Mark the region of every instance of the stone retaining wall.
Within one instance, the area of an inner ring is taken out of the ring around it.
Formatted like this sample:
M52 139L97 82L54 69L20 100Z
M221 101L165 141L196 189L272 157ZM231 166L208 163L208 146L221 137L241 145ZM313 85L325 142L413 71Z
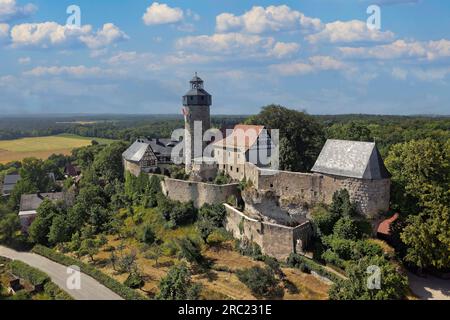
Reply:
M272 256L280 260L285 261L292 251L300 253L308 244L308 242L312 235L313 231L310 223L306 222L296 227L290 227L279 225L257 220L249 217L231 206L225 204L227 213L226 222L226 229L233 234L234 237L241 240L245 238L257 244L261 247L263 253L267 255Z
M165 195L172 200L183 202L188 202L193 201L195 207L199 208L205 204L212 204L225 203L230 196L238 197L240 193L238 189L239 184L218 185L198 182L179 180L165 177L161 183L162 188Z

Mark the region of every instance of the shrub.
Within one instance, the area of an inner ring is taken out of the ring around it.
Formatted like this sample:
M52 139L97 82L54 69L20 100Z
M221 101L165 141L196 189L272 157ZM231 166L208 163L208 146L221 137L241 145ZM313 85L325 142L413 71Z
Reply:
M10 263L11 271L14 275L28 281L35 286L39 285L43 285L50 280L49 276L41 271L31 267L21 261L15 260Z
M355 263L349 264L347 271L348 279L338 281L334 283L329 292L330 300L398 300L404 298L408 289L408 282L407 277L401 274L396 270L396 266L387 261L382 257L377 256L375 257L365 257ZM376 266L380 268L381 275L380 280L380 289L370 289L368 286L368 271L371 266Z
M226 216L226 211L225 207L221 204L209 205L211 204L205 204L199 211L199 216L200 220L207 221L209 221L213 226L218 228L223 227L225 218Z
M192 201L188 203L184 203L176 202L166 199L160 201L161 205L159 207L161 213L167 222L168 221L170 226L175 227L184 225L189 224L195 222L197 217L197 213Z
M189 238L185 238L178 241L179 253L180 257L186 259L190 263L202 269L208 268L210 266L208 260L203 256L201 252L201 248L199 244L193 240Z
M356 223L351 218L347 217L342 217L342 218L338 220L334 226L333 230L333 234L337 237L342 238L340 239L356 240L360 238L361 236L360 232Z
M148 245L152 245L156 240L156 236L154 231L153 231L152 227L148 225L144 225L142 232L141 239L142 242Z
M209 246L214 247L219 247L225 242L231 239L232 239L232 237L225 229L221 228L222 229L217 229L212 232L208 237L206 242Z
M339 277L323 268L321 265L307 258L295 253L291 253L287 260L287 264L291 267L298 268L300 268L302 263L308 268L312 271L313 271L320 275L329 279L334 282L338 281L341 279Z
M191 280L191 276L187 267L185 264L180 264L182 265L172 267L169 271L167 275L161 280L159 284L159 288L160 292L156 295L156 299L161 300L196 300L199 298L201 287L199 284L194 284Z
M327 264L335 265L336 266L342 268L344 267L344 260L338 257L340 256L335 252L329 249L322 254L322 257Z
M291 294L298 294L300 292L296 285L287 279L283 279L283 284L285 289Z
M258 266L255 266L250 268L236 271L236 274L239 280L247 286L255 296L268 298L281 297L284 295L283 289L279 285L279 280L275 276L273 270L268 267L262 268Z
M312 210L312 214L314 225L316 226L318 234L321 235L328 235L332 233L333 232L333 228L335 224L339 218L340 217L328 211L325 207L321 206L317 206Z
M350 201L350 196L348 190L342 189L334 193L332 203L330 207L330 212L340 217L344 216L348 217L352 217L357 215L358 213L355 202Z
M43 256L51 260L66 266L76 265L80 267L81 272L85 273L98 281L108 288L110 289L126 300L142 300L146 298L144 297L132 289L129 288L115 280L94 267L90 265L84 263L76 259L66 256L55 251L51 249L40 245L37 245L31 250L35 253Z
M262 252L260 246L257 244L245 238L242 240L236 240L235 243L235 250L237 250L242 255L251 257L256 260L262 260L263 258Z
M16 294L11 297L12 300L16 300L20 301L31 300L31 294L29 293L25 290L19 290L21 291L16 292Z
M53 282L49 281L50 282L45 283L44 288L45 293L52 297L53 299L58 300L73 300L73 299L69 294L62 290L55 284Z
M125 281L124 284L126 286L133 289L137 289L141 288L144 284L144 282L142 278L139 273L135 272L132 272Z
M224 172L222 170L216 177L214 181L214 184L221 185L223 185L231 183L232 180L230 176Z
M301 264L300 262L299 268L301 272L309 274L311 273L311 269L309 267L306 263L302 262Z

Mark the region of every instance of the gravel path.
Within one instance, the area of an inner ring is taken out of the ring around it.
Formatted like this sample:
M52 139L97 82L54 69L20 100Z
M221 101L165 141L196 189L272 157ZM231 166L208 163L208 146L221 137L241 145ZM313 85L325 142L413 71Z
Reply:
M67 267L52 261L44 257L32 253L24 252L20 252L1 246L0 247L0 256L2 256L14 260L18 260L27 264L48 274L53 282L77 300L123 300L121 297L91 277L81 273L81 289L68 289L66 283L70 274L67 273Z

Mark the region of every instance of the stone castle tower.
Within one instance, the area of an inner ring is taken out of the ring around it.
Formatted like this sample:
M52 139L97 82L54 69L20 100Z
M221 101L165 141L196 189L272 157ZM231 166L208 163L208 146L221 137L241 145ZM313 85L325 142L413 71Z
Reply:
M212 97L208 92L204 90L204 82L196 73L194 77L190 82L191 88L183 98L183 113L185 117L185 135L184 139L185 143L185 164L187 173L191 172L193 159L202 157L205 144L203 141L204 132L210 129L210 107L212 103Z

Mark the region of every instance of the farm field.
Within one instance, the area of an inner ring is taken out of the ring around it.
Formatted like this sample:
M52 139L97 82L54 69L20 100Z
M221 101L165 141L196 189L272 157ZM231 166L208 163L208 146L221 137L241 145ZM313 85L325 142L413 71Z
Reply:
M73 135L66 134L61 135L42 137L34 137L11 140L4 140L0 141L0 163L4 164L13 161L19 161L28 157L34 157L42 159L46 159L53 154L62 154L66 155L70 154L73 149L89 145L93 139L102 144L107 144L113 142L112 140L97 138L84 137Z

